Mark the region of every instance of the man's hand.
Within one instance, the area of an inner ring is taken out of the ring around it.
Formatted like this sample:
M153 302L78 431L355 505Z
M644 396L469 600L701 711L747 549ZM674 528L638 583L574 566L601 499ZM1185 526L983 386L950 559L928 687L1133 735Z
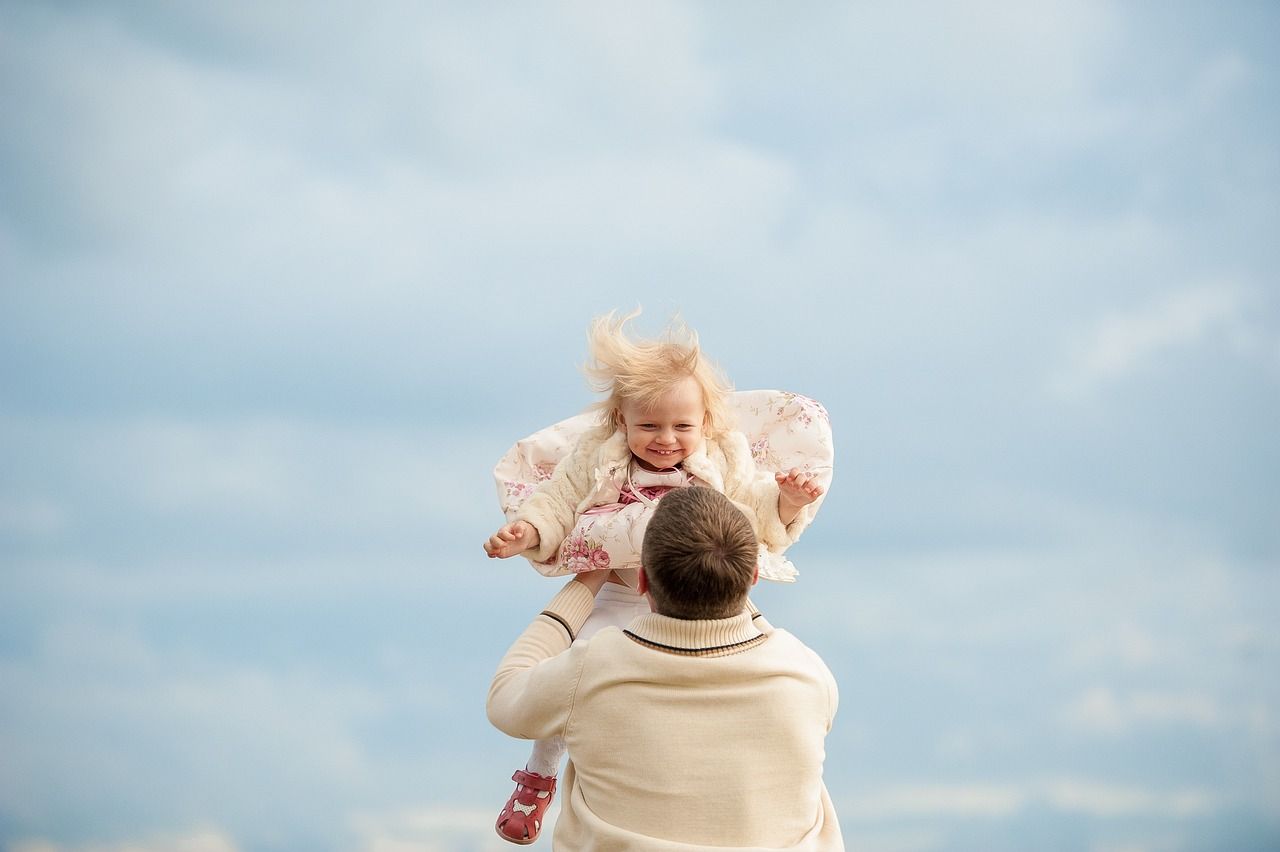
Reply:
M503 526L484 543L484 549L490 558L507 558L537 547L540 542L539 534L533 524L520 520Z
M595 596L607 581L610 573L610 569L602 569L599 570L575 574L575 580L584 584Z

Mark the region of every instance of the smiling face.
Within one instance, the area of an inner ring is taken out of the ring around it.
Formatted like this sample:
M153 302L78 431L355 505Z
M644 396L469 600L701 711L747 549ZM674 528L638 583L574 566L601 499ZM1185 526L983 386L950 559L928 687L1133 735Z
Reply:
M703 445L706 412L701 389L693 377L678 381L650 407L644 408L631 401L623 401L620 410L620 421L625 431L629 448L641 465L651 470L675 468Z

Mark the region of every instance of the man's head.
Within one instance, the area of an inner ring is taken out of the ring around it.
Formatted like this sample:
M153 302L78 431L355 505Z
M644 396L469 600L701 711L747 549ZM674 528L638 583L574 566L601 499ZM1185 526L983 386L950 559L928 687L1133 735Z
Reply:
M684 619L712 619L730 617L742 612L749 589L757 577L758 546L754 530L746 515L722 494L706 487L689 487L672 490L662 497L646 529L642 547L643 580L657 612L670 617Z

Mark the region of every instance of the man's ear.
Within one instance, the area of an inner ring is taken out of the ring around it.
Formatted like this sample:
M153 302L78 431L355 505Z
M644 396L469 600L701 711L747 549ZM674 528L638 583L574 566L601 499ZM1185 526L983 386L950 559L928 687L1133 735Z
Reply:
M637 593L642 596L648 592L649 586L647 576L643 567L637 567Z
M751 584L753 586L757 584L759 579L759 568L758 563L753 572L753 578Z

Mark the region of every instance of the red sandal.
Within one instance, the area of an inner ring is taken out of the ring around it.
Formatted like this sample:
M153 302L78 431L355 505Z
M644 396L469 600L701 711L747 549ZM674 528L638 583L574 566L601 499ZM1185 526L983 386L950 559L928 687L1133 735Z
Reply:
M498 835L509 842L521 845L533 844L539 836L546 812L553 800L556 787L556 778L544 776L524 770L517 770L512 777L517 786L499 816L495 825Z

